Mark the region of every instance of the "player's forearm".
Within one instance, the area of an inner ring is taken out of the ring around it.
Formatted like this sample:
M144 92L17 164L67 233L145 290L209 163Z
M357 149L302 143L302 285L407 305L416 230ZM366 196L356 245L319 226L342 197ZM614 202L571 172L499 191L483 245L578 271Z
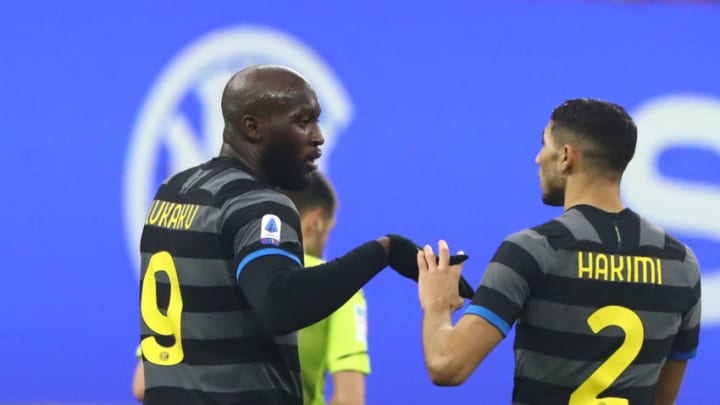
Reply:
M364 398L360 397L339 397L334 395L328 405L365 405Z
M365 374L358 371L340 371L332 374L333 386L333 393L329 405L365 405Z
M241 274L239 282L253 309L273 334L285 334L310 325L326 317L343 305L351 296L387 265L387 256L385 248L379 242L373 241L365 244L339 258L319 266L305 269L297 268L293 270L273 268L268 268L270 259L261 258L251 262Z
M423 339L423 344L426 366L431 379L436 385L448 386L459 385L464 381L462 374L457 372L459 368L454 355L452 337L453 327L451 313L449 309L431 309L424 312L422 329Z
M145 390L144 369L144 365L142 359L139 359L135 369L133 377L132 388L133 396L139 401L143 401L144 397Z
M656 394L655 405L672 405L674 404L679 393L681 384L686 370L687 364L687 360L667 360L662 369L656 385Z

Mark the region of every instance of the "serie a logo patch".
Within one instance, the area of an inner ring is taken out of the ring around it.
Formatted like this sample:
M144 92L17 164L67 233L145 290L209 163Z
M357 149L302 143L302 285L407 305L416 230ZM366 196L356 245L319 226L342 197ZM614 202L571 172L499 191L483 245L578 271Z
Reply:
M276 215L267 214L262 217L261 224L261 230L260 241L264 244L277 246L280 244L281 232L281 221Z

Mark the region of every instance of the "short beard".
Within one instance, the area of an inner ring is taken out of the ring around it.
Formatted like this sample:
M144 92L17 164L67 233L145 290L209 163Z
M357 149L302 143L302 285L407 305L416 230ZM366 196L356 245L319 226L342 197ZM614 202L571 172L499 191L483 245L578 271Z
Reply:
M267 176L267 179L271 186L280 188L291 191L303 191L310 185L310 172L306 169L305 162L297 159L297 153L292 144L281 142L272 142L266 146L260 157L260 165Z
M564 188L551 188L547 192L543 192L542 199L543 203L549 206L564 206L565 198L565 192Z

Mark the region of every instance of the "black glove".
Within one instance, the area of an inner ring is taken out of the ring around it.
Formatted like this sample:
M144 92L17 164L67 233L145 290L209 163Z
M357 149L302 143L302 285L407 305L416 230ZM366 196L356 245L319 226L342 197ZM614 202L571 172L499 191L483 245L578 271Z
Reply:
M417 252L422 249L409 239L399 235L393 234L387 235L390 240L390 246L388 254L388 262L389 266L402 275L417 282L419 271L417 264ZM475 292L471 285L461 276L459 283L459 295L464 298L472 299ZM462 253L461 255L454 255L450 256L450 265L460 264L470 257Z

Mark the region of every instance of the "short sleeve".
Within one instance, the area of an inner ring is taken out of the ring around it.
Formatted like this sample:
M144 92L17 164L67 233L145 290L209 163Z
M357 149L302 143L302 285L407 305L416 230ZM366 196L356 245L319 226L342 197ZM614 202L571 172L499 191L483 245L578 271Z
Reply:
M277 255L287 257L302 266L302 239L299 216L292 202L285 196L271 189L261 189L245 193L228 200L222 207L221 233L223 242L230 245L234 254L234 266L237 277L250 262L260 257L271 255Z
M367 332L367 306L362 291L358 291L351 299L329 317L329 325L327 359L328 370L331 374L340 371L356 371L366 374L370 373L370 363L368 351Z
M690 308L682 315L680 327L676 335L670 352L667 357L671 360L687 360L696 357L697 350L699 343L701 316L702 298L701 289L700 267L697 258L692 250L686 246L686 253L685 263L688 267L688 273L691 277L689 281L693 283L690 292L692 299Z
M518 318L530 296L532 287L542 275L541 265L547 260L543 237L531 230L526 230L509 237L501 244L487 267L480 285L476 292L471 304L465 311L465 315L470 314L482 317L497 328L505 337L512 325Z

